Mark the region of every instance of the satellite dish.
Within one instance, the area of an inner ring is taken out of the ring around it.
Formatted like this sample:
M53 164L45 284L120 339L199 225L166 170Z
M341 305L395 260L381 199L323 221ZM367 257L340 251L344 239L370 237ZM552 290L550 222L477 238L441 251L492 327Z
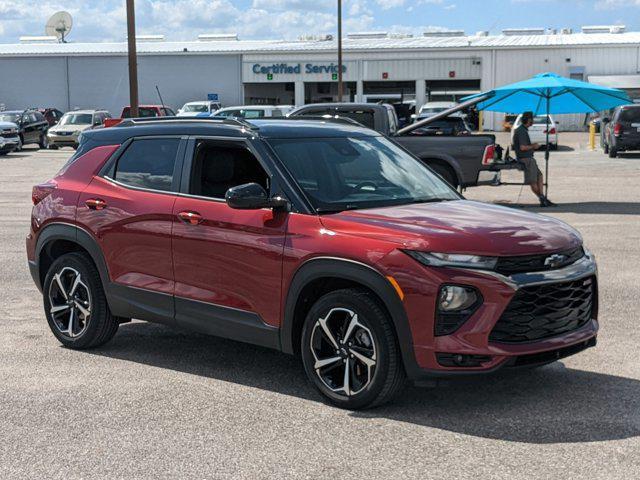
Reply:
M45 31L46 35L57 37L59 42L64 43L66 42L65 38L71 31L73 23L72 17L67 11L60 11L51 16L46 25Z

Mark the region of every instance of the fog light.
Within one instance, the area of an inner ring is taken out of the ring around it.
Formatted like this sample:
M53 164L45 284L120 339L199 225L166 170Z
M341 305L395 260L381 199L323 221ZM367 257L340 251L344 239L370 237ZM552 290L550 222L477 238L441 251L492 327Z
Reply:
M470 318L482 302L482 296L475 288L455 285L443 285L439 291L435 318L434 333L437 336L448 335L455 332L461 326Z
M476 303L478 296L473 288L450 285L445 285L440 290L438 308L442 311L452 311L468 309Z

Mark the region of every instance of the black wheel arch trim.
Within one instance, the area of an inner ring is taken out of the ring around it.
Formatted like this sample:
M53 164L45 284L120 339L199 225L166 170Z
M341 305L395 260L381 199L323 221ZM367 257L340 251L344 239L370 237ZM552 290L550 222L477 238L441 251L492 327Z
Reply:
M301 265L295 273L288 289L284 311L283 321L280 330L280 341L282 351L292 355L295 351L294 344L295 308L299 297L302 291L310 282L323 277L336 277L358 283L369 289L377 295L389 313L394 325L405 370L409 377L419 376L421 369L417 364L413 350L413 342L408 319L403 305L396 291L388 280L376 269L366 264L353 260L334 257L314 257Z
M104 258L101 250L93 236L80 226L68 223L53 223L45 226L39 234L36 244L35 253L35 257L38 282L38 286L41 290L41 277L44 272L40 272L40 260L43 250L52 242L58 240L67 240L77 244L88 252L95 264L99 272L102 282L105 287L110 283L110 279L106 262Z

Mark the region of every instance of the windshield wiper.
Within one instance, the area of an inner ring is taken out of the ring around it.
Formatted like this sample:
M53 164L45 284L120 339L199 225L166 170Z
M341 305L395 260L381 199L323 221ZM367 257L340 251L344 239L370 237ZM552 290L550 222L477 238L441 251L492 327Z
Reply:
M409 202L407 203L410 204L431 203L450 201L452 201L457 199L448 198L444 198L434 197L436 198L420 199L416 199Z

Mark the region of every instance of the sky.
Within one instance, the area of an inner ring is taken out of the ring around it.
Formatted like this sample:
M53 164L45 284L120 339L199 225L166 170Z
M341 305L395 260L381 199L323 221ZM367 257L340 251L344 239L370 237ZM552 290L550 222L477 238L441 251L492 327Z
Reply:
M624 24L628 30L640 30L640 0L343 0L344 33L376 30L392 32L420 34L425 30L450 29L464 29L469 35L483 29L497 34L504 28L524 27L571 28L578 32L581 25ZM167 40L182 40L195 39L200 33L237 33L241 39L295 39L303 35L335 33L336 26L335 15L337 0L136 0L138 34L164 34ZM49 16L59 10L69 11L75 20L69 42L124 41L126 37L125 0L0 0L0 43L17 43L21 35L44 35L44 26Z

